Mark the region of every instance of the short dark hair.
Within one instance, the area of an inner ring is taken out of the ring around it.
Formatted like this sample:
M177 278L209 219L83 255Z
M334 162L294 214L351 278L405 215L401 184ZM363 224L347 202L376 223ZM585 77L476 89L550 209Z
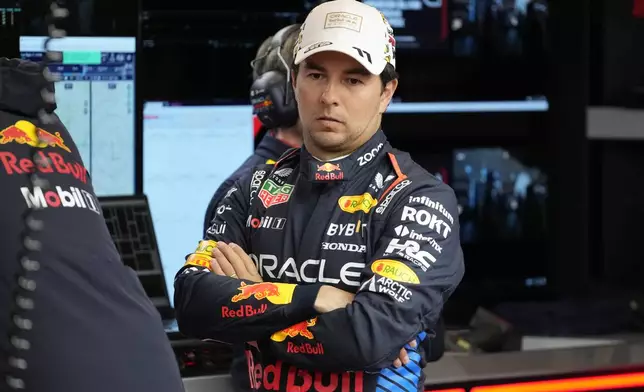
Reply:
M379 75L382 85L383 92L387 84L392 81L399 79L399 76L393 65L389 63L387 63L384 70ZM296 78L299 70L299 63L297 66L293 63L292 67L294 75Z
M399 76L393 65L389 63L387 63L384 70L379 74L382 84L383 91L384 89L388 83L399 78Z

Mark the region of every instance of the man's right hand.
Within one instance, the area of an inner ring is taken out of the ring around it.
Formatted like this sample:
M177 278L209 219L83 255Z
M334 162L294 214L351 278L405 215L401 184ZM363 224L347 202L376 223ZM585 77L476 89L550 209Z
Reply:
M315 311L322 314L345 307L353 301L355 294L342 290L332 286L324 285L320 288L314 304ZM397 368L407 364L409 361L409 356L404 346L400 351L399 356L393 361L393 366ZM415 348L417 344L415 340L408 342L411 347Z
M222 276L227 276L232 278L250 280L254 282L259 283L263 281L254 263L242 248L237 245L232 243L228 244L220 241L212 252L211 270L215 273Z
M332 286L323 285L318 292L314 305L315 310L321 314L345 307L353 301L355 294L347 292Z

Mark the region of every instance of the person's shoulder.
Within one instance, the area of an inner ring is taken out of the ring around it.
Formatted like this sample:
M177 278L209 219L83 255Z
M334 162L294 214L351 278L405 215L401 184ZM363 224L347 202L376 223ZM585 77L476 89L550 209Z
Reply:
M394 171L399 175L397 183L389 192L390 195L386 195L381 206L380 211L377 208L377 212L383 212L387 205L392 202L403 203L401 202L413 203L425 197L440 203L456 214L458 208L456 196L452 188L441 179L428 171L412 159L409 153L394 149L390 153L391 164L394 166ZM389 196L389 203L386 203L388 197Z
M282 177L289 176L299 160L300 148L291 148L275 161L269 160L254 165L249 168L238 181L239 184L244 187L249 189L251 196L255 193L257 189L263 182L273 171Z
M275 163L279 165L280 166L284 165L291 164L299 159L301 152L301 148L293 147L288 149L278 158L278 159Z
M431 173L412 159L409 153L395 149L391 153L393 157L392 159L392 163L400 172L403 175L413 183L408 187L411 189L435 189L438 191L453 191L450 186L445 183L442 179Z
M261 171L270 170L277 165L282 166L291 163L295 158L299 156L300 148L290 148L281 155L275 159L266 158L263 156L258 154L254 154L252 158L252 165L248 165L251 172L257 171Z

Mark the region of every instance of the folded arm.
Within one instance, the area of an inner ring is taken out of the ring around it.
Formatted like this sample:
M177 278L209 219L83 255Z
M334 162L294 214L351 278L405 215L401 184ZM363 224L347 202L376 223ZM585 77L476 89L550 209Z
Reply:
M453 191L447 187L439 186L433 188L417 189L400 203L390 206L391 212L371 262L363 273L363 282L353 302L345 308L335 310L271 336L270 349L276 356L296 365L329 371L376 370L389 366L398 355L401 347L420 336L425 336L422 332L433 328L439 317L444 303L461 280L464 272L463 258L460 246L457 205Z
M239 245L245 252L249 250L247 221L249 202L256 192L256 184L262 181L270 169L266 168L253 171L235 183L216 209L216 215L206 233L205 239L199 243L196 251L187 257L185 265L177 274L175 280L175 301L176 315L180 331L186 335L199 338L207 338L230 343L247 342L269 337L271 333L313 316L315 313L313 305L320 285L299 286L294 284L258 282L214 274L210 269L211 253L218 241L231 242Z

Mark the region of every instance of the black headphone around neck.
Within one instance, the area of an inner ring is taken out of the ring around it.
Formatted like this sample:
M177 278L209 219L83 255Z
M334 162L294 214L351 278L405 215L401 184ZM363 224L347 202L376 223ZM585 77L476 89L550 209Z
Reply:
M270 47L265 56L255 59L251 64L254 70L256 62L263 61L275 51L284 69L276 69L265 72L260 75L253 72L256 77L250 89L250 98L254 113L266 128L273 129L282 127L286 128L294 126L297 122L299 116L290 78L290 70L291 64L287 64L281 54L281 50L287 38L296 30L300 28L300 24L295 24L280 29L272 38Z

